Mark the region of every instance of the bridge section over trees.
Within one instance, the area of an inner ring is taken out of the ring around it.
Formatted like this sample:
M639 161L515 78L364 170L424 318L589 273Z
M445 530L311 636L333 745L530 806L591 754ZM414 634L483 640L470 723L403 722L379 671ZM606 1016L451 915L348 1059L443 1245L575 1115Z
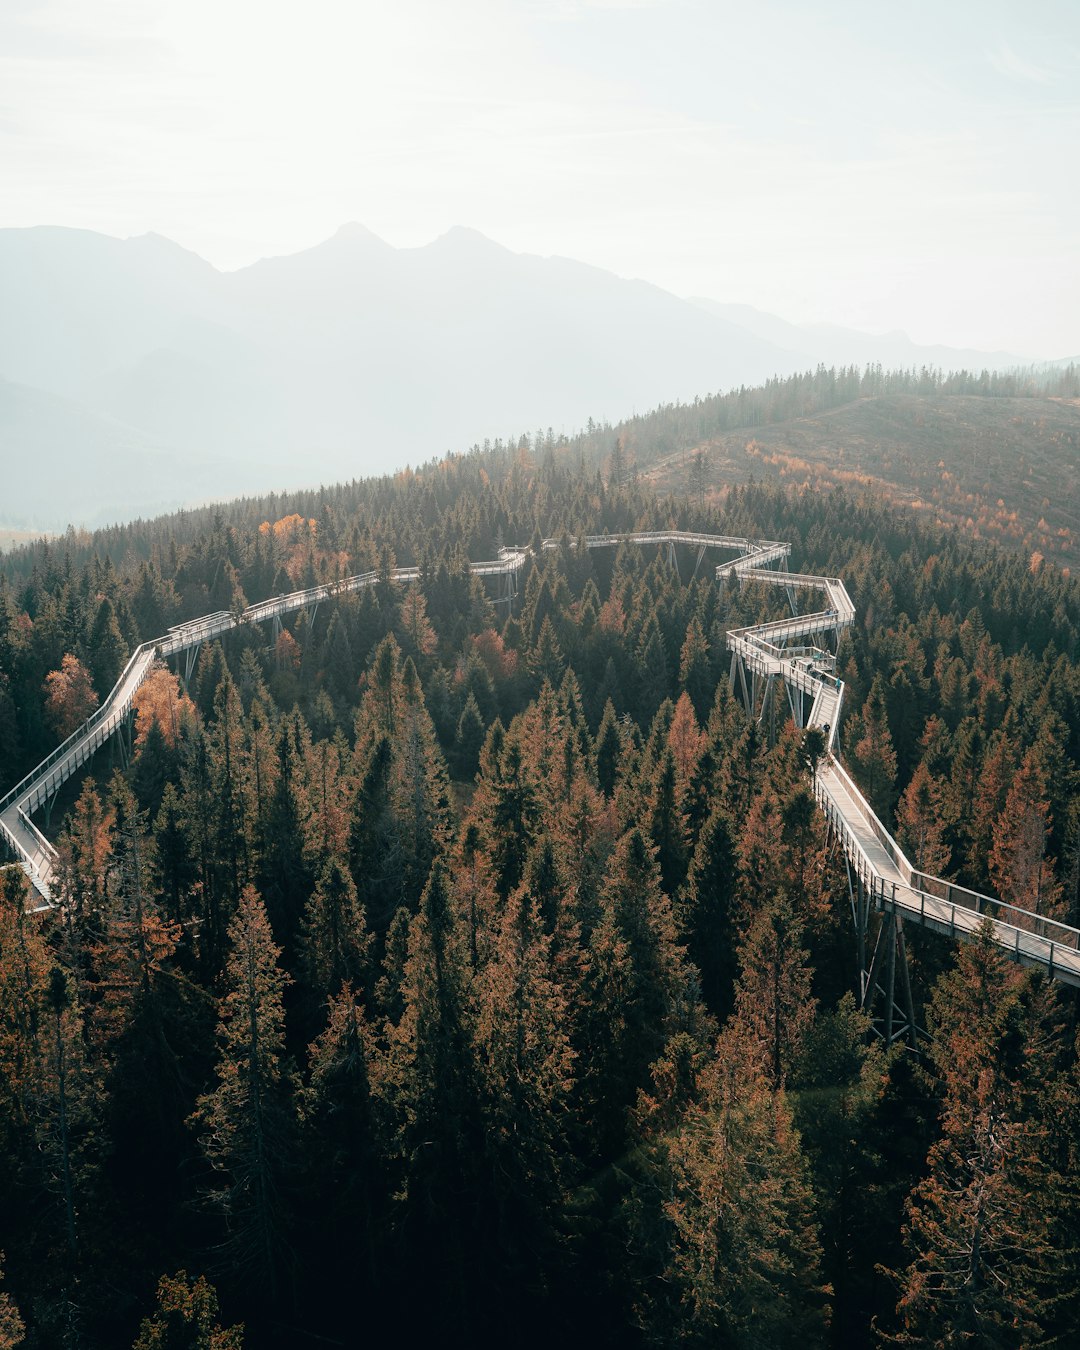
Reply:
M762 718L775 707L776 688L784 688L796 725L821 732L821 755L814 767L813 792L846 856L860 948L870 932L865 919L871 909L895 916L895 932L902 952L902 918L955 938L970 938L984 922L990 922L996 942L1017 961L1043 968L1049 976L1080 987L1080 930L989 896L978 894L914 868L839 761L837 736L844 691L832 651L812 639L836 639L855 620L855 608L841 579L787 571L788 543L671 530L585 536L588 549L612 548L625 544L666 548L674 564L678 547L697 549L696 572L707 549L738 555L716 565L717 578L786 589L792 616L728 632L731 688L741 690L749 715ZM30 818L109 738L127 727L134 696L157 659L187 654L189 675L201 644L243 625L270 621L379 582L380 573L368 571L333 582L261 601L237 612L221 611L176 625L168 633L137 648L108 697L90 718L0 801L0 837L26 872L45 907L54 903L57 853ZM880 979L887 980L887 1040L892 1038L896 944L881 937L892 926L882 923L873 953L860 951L865 1001ZM513 601L518 577L532 555L527 548L503 548L496 559L469 564L472 573L499 581L503 601ZM394 568L386 579L402 584L420 580L418 567ZM820 591L825 607L799 612L800 596ZM543 540L544 551L559 547L560 539Z

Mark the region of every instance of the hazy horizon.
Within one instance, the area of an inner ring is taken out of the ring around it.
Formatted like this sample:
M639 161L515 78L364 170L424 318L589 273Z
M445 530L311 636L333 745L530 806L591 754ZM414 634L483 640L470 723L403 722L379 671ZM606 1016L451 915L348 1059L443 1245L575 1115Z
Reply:
M597 271L610 271L594 263L560 254L511 249L501 241L464 222L456 222L428 238L415 243L395 244L369 228L363 221L350 220L342 222L328 234L298 248L281 253L266 253L231 266L222 264L156 229L134 234L118 235L79 226L60 226L44 222L36 226L0 227L22 229L67 229L99 235L119 243L133 243L145 239L158 239L191 254L223 276L233 275L266 263L292 258L347 236L364 236L396 253L419 252L454 236L475 236L496 247L519 257L581 264ZM730 302L719 296L673 292L646 277L624 277L613 271L620 279L645 282L691 303L712 303L732 311L743 309L754 312L765 318L778 319L807 331L848 328L828 319L798 321L785 312L769 311L747 302ZM1080 355L1079 348L1077 353L1052 354L1043 352L1009 351L1010 356L1039 365ZM899 336L915 343L910 333L899 327L870 327L851 329L869 337ZM935 339L915 344L930 347L953 345ZM968 349L993 354L989 347L976 347Z
M1068 4L910 6L899 25L892 14L835 2L807 10L775 1L744 12L686 0L467 0L451 8L420 0L391 5L210 5L207 0L150 7L128 0L19 0L0 14L5 226L63 225L124 237L158 232L225 270L311 247L355 219L396 248L420 246L460 223L520 253L569 257L685 295L750 305L798 323L831 323L943 344L1059 359L1080 353L1080 188L1068 168L1080 123L1080 14Z

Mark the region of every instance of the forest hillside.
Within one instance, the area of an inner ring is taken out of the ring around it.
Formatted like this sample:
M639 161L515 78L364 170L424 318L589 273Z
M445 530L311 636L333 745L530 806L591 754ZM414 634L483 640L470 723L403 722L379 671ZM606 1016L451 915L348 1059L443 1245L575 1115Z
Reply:
M90 527L275 486L301 487L413 465L481 439L551 427L560 435L668 400L743 386L836 362L864 362L865 335L837 334L822 348L813 332L791 328L775 343L734 315L710 311L659 288L566 258L514 253L473 230L456 228L420 248L395 248L353 223L315 247L226 273L159 235L120 240L90 231L53 228L0 229L0 459L19 466L20 491L0 497L0 527L60 530L70 521ZM921 347L905 341L887 346L889 364L999 370L1021 359L1003 354Z
M1080 531L1080 399L986 397L971 395L901 393L862 397L845 405L767 426L724 433L646 466L642 476L660 492L685 491L693 484L708 493L752 477L825 487L839 485L870 489L882 499L913 508L940 526L958 528L977 538L988 538L1075 567Z
M100 703L136 644L186 619L373 568L375 585L204 645L192 670L161 665L140 693L129 737L113 739L37 820L59 847L62 905L31 914L21 870L0 872L0 1331L10 1345L92 1347L357 1345L664 1346L1069 1345L1080 1337L1078 1004L1071 990L1011 963L987 938L964 945L905 924L914 1037L886 1045L881 1003L864 1000L845 863L809 791L820 741L783 721L760 725L728 691L727 630L781 615L784 593L718 581L687 552L577 547L580 535L668 527L792 541L792 567L844 578L858 613L836 654L849 709L839 735L844 761L918 866L1074 925L1080 915L1080 583L1051 565L935 525L861 490L766 481L661 496L619 468L624 447L607 440L603 473L577 444L488 448L414 472L41 544L5 559L0 581L0 782L11 784ZM507 542L534 547L513 605L466 568ZM869 941L895 942L891 916L873 915ZM394 565L420 568L411 587L390 580Z

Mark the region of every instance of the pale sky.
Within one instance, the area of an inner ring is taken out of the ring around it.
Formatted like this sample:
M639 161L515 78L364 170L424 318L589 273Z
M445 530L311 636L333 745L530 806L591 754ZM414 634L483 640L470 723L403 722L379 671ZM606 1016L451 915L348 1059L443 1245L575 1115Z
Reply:
M797 322L831 321L876 331L901 328L916 340L1053 358L1080 355L1080 4L1075 0L910 0L903 4L690 0L0 0L0 226L70 225L123 237L156 230L226 269L311 246L356 219L395 246L420 246L456 224L471 226L515 251L570 256L676 292L755 305Z

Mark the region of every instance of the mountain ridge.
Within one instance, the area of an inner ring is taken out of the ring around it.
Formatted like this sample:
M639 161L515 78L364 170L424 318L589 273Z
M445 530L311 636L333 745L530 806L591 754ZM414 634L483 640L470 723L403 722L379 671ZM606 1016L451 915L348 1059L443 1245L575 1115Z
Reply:
M312 247L225 272L166 237L151 233L122 240L90 231L47 226L0 231L0 372L7 382L65 400L70 442L34 430L25 399L18 419L0 418L0 462L22 466L25 497L48 502L39 528L105 523L101 516L88 516L86 498L67 489L68 466L91 455L102 478L110 476L110 458L96 418L120 425L142 438L148 452L165 444L181 459L229 461L220 495L266 488L268 472L295 487L392 469L540 425L563 432L729 387L748 386L819 363L733 320L640 279L626 279L579 260L517 253L461 225L418 248L397 249L356 221ZM112 474L112 495L101 508L119 518L149 509L145 475ZM26 517L18 503L6 502L0 516ZM75 408L85 413L86 434L81 436ZM791 326L775 319L772 328L783 336Z

